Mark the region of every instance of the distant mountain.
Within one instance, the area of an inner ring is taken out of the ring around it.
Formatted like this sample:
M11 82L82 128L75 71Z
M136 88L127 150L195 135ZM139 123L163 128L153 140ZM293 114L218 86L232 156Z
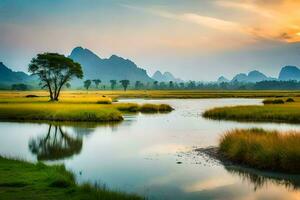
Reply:
M228 79L223 76L222 76L218 78L217 82L220 83L225 82L229 82L229 79Z
M138 67L135 63L130 60L114 55L109 58L101 58L88 49L85 49L81 47L75 47L72 51L69 57L75 61L81 64L83 69L84 75L84 79L99 79L103 82L108 82L113 79L118 80L128 79L133 82L135 81L150 82L154 81L147 75L146 70Z
M279 74L279 75L278 79L281 80L287 81L288 80L295 80L300 81L300 69L298 67L294 66L286 66L282 68Z
M177 78L174 77L172 73L168 72L164 72L163 74L159 71L157 71L153 74L152 79L153 79L159 82L167 82L171 81L176 82L184 82L181 79Z
M2 63L1 61L0 63L0 83L3 84L20 83L22 83L27 82L31 80L31 77L25 73L23 72L17 72L13 71Z
M267 80L275 80L274 78L268 77L264 74L256 70L252 71L247 74L243 73L238 74L231 80L232 82L236 81L241 82L250 82L248 83L252 82L253 83L262 81Z

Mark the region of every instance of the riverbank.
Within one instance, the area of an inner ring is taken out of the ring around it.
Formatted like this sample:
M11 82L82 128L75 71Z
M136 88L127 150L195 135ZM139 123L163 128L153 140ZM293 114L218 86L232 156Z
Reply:
M57 121L57 122L61 121L66 122L70 121L77 122L108 122L123 121L123 113L130 112L154 113L163 112L170 112L174 109L170 106L165 104L149 104L141 105L129 103L98 104L78 104L54 102L43 102L39 103L0 103L0 120L3 121Z
M215 148L199 149L197 151L205 153L227 164L236 163L252 167L258 169L276 171L299 174L300 170L300 133L294 132L286 132L280 133L276 131L268 131L261 129L235 129L227 132L221 137L219 147Z
M47 166L41 163L34 164L22 161L0 157L0 193L2 199L34 199L39 200L64 199L85 200L101 199L105 200L116 199L118 200L143 199L135 195L126 194L124 193L111 191L103 187L93 186L89 184L77 185L73 174L67 171L64 166Z
M216 120L228 120L252 122L271 122L294 123L300 123L300 103L298 98L295 97L296 101L291 103L287 102L283 104L269 104L253 106L241 106L223 107L215 108L208 110L203 113L203 117Z

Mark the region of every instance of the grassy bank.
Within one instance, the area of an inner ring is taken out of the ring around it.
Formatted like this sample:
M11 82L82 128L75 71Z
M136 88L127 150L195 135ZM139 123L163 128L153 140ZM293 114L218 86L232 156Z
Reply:
M133 195L126 194L118 192L114 192L104 188L92 186L88 184L80 185L80 186L76 184L73 174L69 172L62 166L47 166L41 163L33 164L22 161L8 159L0 157L0 199L31 199L38 200L65 199L84 200L82 199L91 200L95 199L108 200L115 199L119 200L126 199L141 199L140 197Z
M71 104L49 103L40 103L36 104L26 103L19 104L16 103L12 104L0 104L0 120L5 121L42 121L77 121L98 122L115 121L119 121L123 120L122 113L110 106L105 106L94 104L83 104L75 105Z
M266 131L262 129L237 129L228 132L222 137L220 141L219 148L220 153L230 160L253 167L260 169L264 169L273 170L291 173L300 173L300 133L292 132L280 133L276 131Z
M300 103L298 98L297 101L289 103L288 101L283 104L269 104L254 106L241 106L225 107L215 108L208 110L203 113L203 116L207 118L219 120L229 120L242 121L265 122L273 122L296 123L300 123Z
M172 111L172 107L168 105L162 104L161 105L149 104L142 105L126 103L100 104L78 104L45 102L43 103L0 103L0 120L5 121L61 121L68 122L66 121L83 122L108 122L119 121L123 120L123 112L149 112L153 113L160 112L168 112ZM149 109L145 109L146 106Z

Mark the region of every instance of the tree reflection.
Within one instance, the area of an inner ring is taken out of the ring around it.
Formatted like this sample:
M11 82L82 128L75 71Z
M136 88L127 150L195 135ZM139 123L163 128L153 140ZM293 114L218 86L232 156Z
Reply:
M32 153L36 155L38 160L57 160L65 158L70 157L76 154L79 154L82 148L82 138L80 137L73 137L67 133L68 132L63 131L61 127L56 125L55 126L50 124L46 136L42 137L38 137L30 140L29 143L29 148Z

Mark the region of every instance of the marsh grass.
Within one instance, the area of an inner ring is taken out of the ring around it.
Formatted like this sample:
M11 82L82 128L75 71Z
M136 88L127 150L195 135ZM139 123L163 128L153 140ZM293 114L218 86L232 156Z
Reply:
M222 136L220 140L219 149L220 153L230 160L253 167L260 169L264 169L287 172L290 173L300 173L300 132L288 132L280 133L276 131L268 131L261 129L254 128L256 129L237 129L229 131Z
M130 113L143 112L147 112L141 109L143 105L141 106L137 104L132 103L96 104L86 104L88 103L81 104L50 102L44 103L0 103L0 120L5 121L30 121L71 122L108 122L123 121L123 113L130 112ZM155 108L155 112L158 112L160 108L167 109L169 105L160 105L150 104L147 106Z
M254 106L239 106L225 107L215 108L205 111L202 116L210 119L221 120L248 121L255 122L273 122L296 123L300 123L300 105L299 100L295 102L288 103L282 104L270 104Z
M112 191L107 188L99 186L96 186L86 183L82 185L77 185L75 179L74 174L66 170L64 166L61 165L57 166L47 166L41 163L33 164L23 161L0 157L0 187L1 199L33 199L46 200L63 199L86 200L102 199L105 200L115 199L119 200L126 199L143 199L135 195L126 194L121 192L116 192Z
M61 121L94 122L115 121L119 121L123 120L122 113L116 109L112 107L108 106L93 104L82 104L77 105L73 104L47 103L43 103L35 104L25 103L19 104L13 103L15 104L0 104L0 120L7 121Z

